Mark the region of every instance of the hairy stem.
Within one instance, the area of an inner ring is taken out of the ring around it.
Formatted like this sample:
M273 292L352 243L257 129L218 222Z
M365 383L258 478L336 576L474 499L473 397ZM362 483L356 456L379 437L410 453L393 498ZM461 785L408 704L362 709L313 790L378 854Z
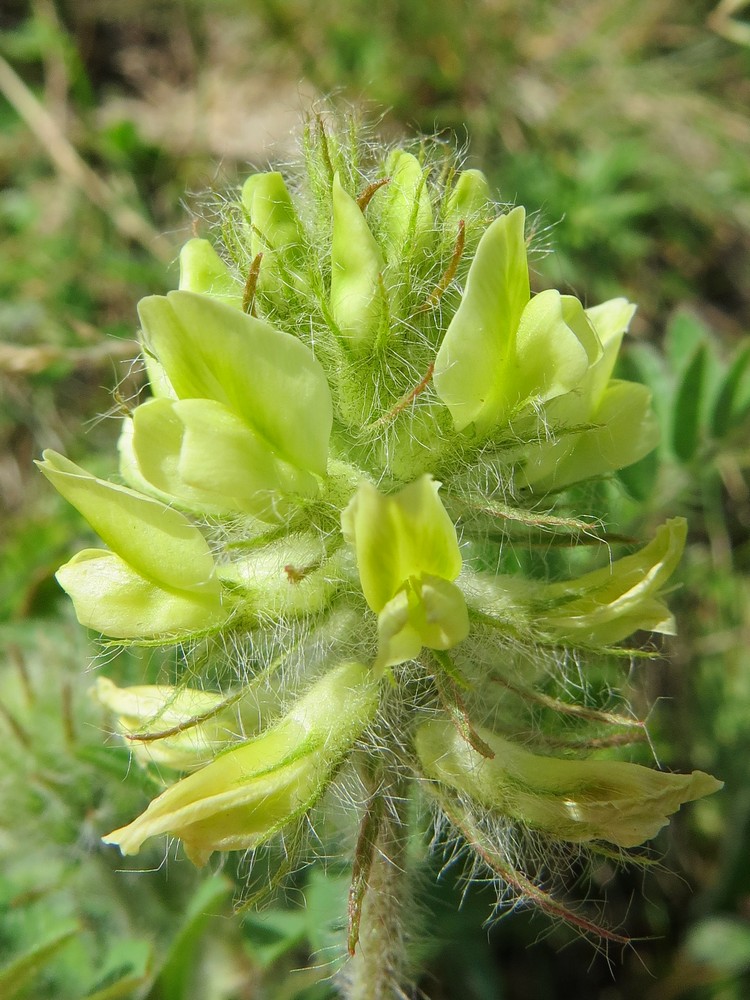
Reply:
M349 964L343 994L345 1000L391 1000L406 997L403 989L407 975L405 917L408 881L407 864L407 828L404 815L406 807L404 782L395 781L384 793L387 800L382 811L359 924L359 939L354 956Z

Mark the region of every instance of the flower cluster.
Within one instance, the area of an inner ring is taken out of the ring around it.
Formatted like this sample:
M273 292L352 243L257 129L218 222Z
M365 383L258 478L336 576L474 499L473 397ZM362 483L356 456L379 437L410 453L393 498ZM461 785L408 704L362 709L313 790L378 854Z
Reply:
M525 883L493 831L508 824L554 842L633 847L653 836L679 806L720 787L708 774L679 776L614 759L551 751L543 730L529 737L527 701L599 728L618 721L595 700L575 713L561 696L560 666L569 655L607 658L615 644L642 629L670 634L674 624L661 595L685 545L685 522L670 520L644 547L574 579L547 579L512 567L524 527L566 530L571 520L538 513L566 495L559 490L634 463L653 448L658 436L646 388L611 376L634 307L621 298L590 308L551 289L531 295L524 209L494 204L482 173L463 169L441 147L375 152L314 122L305 136L305 170L288 184L278 171L253 174L226 213L218 243L192 238L181 252L179 290L146 298L139 305L142 346L152 394L125 418L120 443L120 484L97 479L58 454L46 452L41 470L108 546L79 552L56 574L83 624L118 642L173 645L187 651L193 678L212 650L236 663L233 693L166 685L121 689L101 680L98 694L141 759L190 774L173 782L136 820L104 838L131 855L151 836L173 834L197 865L216 851L252 850L312 810L343 771L391 768L414 776L413 794L424 792L498 877L522 893Z

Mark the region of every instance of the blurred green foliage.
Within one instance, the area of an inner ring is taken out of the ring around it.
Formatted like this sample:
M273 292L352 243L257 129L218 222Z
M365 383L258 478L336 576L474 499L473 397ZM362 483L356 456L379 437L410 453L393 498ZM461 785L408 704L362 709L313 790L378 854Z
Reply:
M427 914L418 960L426 970L422 987L433 1000L545 997L741 1000L750 990L750 575L750 57L746 4L641 0L460 0L430 4L385 0L375 8L362 0L88 0L8 0L0 12L0 490L0 648L0 995L27 1000L133 997L154 1000L330 997L329 974L340 957L333 942L346 879L333 867L295 875L292 888L306 891L306 911L278 902L242 923L228 920L234 873L199 875L153 856L154 871L123 876L97 836L146 800L145 778L102 733L103 722L86 694L91 654L54 583L52 572L80 542L81 525L31 470L42 446L55 446L99 473L112 472L118 412L142 389L132 341L136 300L175 283L170 262L187 230L184 197L200 222L218 193L274 142L284 154L287 124L279 107L332 93L375 110L386 134L417 128L464 144L507 199L535 210L537 287L567 285L591 302L624 293L642 306L621 374L649 384L664 432L660 450L597 489L597 506L637 536L668 514L688 513L692 530L680 589L671 596L682 629L665 662L634 667L636 710L649 714L654 745L677 768L701 767L725 779L726 792L679 817L663 865L646 878L602 867L588 875L593 891L641 942L610 972L605 957L596 957L558 928L528 950L545 925L521 913L497 925L487 941L478 928L489 906L480 889L461 897L449 874L415 889ZM139 673L127 658L117 663L122 675Z

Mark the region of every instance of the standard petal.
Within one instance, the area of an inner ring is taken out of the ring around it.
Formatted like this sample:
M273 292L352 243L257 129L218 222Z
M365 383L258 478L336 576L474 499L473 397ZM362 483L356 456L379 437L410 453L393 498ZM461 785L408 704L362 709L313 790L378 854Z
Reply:
M295 337L277 330L267 323L204 296L180 291L141 300L139 310L148 348L160 359L179 398L199 398L217 400L247 423L280 458L297 467L324 476L332 421L332 400L324 371L308 347Z
M379 612L409 579L427 574L453 581L460 573L462 561L454 525L437 495L440 484L425 474L393 496L382 494L370 483L363 481L354 497L342 514L342 526L346 538L355 546L360 577L365 597L373 610Z
M530 296L524 227L525 213L521 206L493 222L482 236L468 275L464 295L446 333L436 358L433 382L438 395L450 410L457 430L462 430L474 421L483 428L491 426L504 416L503 374L514 355L518 326Z

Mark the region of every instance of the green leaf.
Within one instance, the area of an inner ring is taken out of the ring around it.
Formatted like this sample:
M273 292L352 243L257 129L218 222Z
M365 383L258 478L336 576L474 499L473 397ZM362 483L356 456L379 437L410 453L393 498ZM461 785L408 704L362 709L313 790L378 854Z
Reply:
M139 310L148 348L160 359L179 398L200 398L218 401L247 423L280 458L302 469L324 476L332 421L332 400L324 371L308 347L295 337L275 329L270 324L204 296L180 291L141 300Z
M36 946L11 962L0 968L0 995L5 1000L11 1000L15 996L34 979L68 942L80 935L80 927L73 927Z
M710 966L726 975L738 976L750 969L750 928L745 921L727 916L717 916L706 918L690 929L684 947L685 955L695 963Z
M675 370L682 370L701 344L708 342L711 338L710 330L690 311L681 310L674 315L670 321L665 337L665 352L671 367Z
M732 361L719 388L710 418L710 429L713 436L720 439L743 420L750 410L750 381L745 377L750 365L750 342L741 347Z
M233 887L230 879L220 876L214 876L201 882L188 904L179 926L170 943L154 985L148 996L154 1000L183 1000L194 993L190 986L199 951L197 946L210 923L227 919L227 905Z
M696 456L701 440L701 413L706 382L707 348L705 344L699 344L683 374L675 396L673 408L671 443L674 454L681 462L686 463Z

